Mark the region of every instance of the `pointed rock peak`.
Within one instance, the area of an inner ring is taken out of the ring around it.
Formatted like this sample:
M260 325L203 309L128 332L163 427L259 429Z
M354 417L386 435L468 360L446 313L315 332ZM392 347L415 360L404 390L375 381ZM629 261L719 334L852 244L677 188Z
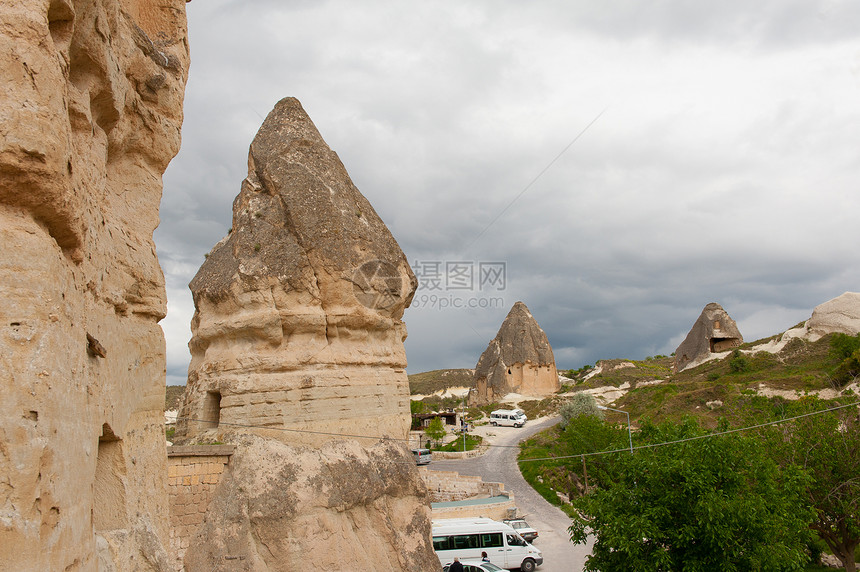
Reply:
M304 292L327 308L363 307L398 320L411 301L417 282L399 245L371 205L355 186L335 152L330 149L297 99L285 98L278 102L266 118L250 146L247 176L233 205L233 222L230 234L214 247L190 285L197 304L201 299L222 300L236 290L269 290L271 282L278 282L288 291Z
M547 337L526 305L519 300L512 307L496 335L478 361L475 374L478 402L484 403L498 399L509 393L515 393L532 396L542 396L551 394L558 390L559 384L552 350Z
M723 308L720 304L712 302L706 305L685 339L677 348L675 354L675 370L680 371L698 365L714 354L726 351L743 344L743 338L735 322Z

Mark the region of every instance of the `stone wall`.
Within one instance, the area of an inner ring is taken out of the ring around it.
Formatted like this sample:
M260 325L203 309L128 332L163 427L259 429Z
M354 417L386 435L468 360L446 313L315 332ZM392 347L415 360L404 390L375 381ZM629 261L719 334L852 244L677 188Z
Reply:
M158 570L169 566L167 480L163 412L165 385L165 341L159 322L167 313L164 281L151 235L158 224L163 172L179 148L183 96L189 61L184 0L15 0L0 3L0 296L0 523L0 570Z
M181 571L183 559L191 540L202 523L215 489L220 482L235 448L231 445L200 445L168 447L168 486L170 510L170 545L175 564L175 570Z
M440 519L465 518L489 518L493 520L500 521L507 518L515 517L517 509L513 497L506 497L502 496L492 502L485 504L468 504L464 503L453 506L444 506L440 507L435 504L432 507L432 516L433 520Z
M421 467L419 471L421 477L428 489L431 502L444 502L457 501L471 498L492 497L506 494L503 483L485 482L480 477L464 475L451 471L443 471L431 470Z

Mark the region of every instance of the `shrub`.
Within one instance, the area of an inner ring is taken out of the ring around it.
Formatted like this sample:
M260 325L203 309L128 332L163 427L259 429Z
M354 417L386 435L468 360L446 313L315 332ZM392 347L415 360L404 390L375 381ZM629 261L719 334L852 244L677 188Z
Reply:
M560 424L562 428L566 428L572 419L582 415L588 415L596 417L599 419L603 419L603 412L598 407L595 399L593 395L586 393L578 393L571 397L560 409L560 413L562 420Z
M749 360L746 355L736 348L732 353L729 362L729 369L731 373L742 373L747 372L751 369Z

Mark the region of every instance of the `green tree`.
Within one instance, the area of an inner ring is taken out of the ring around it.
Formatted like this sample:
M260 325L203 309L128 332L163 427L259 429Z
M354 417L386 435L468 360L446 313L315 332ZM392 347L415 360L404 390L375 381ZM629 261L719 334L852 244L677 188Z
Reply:
M804 472L792 466L781 471L757 440L737 434L688 441L612 455L611 479L605 479L595 491L572 502L578 514L570 528L571 539L578 543L585 543L590 532L597 538L585 568L589 571L682 571L686 572L796 569L809 559L804 550L811 513L801 496L808 479ZM681 424L645 425L640 432L639 442L662 443L705 434L693 420Z
M434 417L425 428L424 431L428 438L434 441L441 441L446 433L444 425L440 417Z
M809 416L770 428L766 436L770 451L783 467L801 466L810 472L811 479L805 489L805 498L814 509L814 518L810 519L810 526L841 561L847 572L856 572L855 551L860 543L860 454L860 424L855 406ZM785 405L785 417L792 417L825 410L838 404L824 402L812 397L806 397L796 402Z

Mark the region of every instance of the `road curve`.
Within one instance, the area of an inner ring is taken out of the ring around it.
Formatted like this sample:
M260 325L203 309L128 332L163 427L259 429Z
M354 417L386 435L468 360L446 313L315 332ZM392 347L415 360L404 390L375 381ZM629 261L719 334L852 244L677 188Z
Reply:
M515 461L519 450L518 443L536 433L557 423L561 418L555 417L539 423L528 423L524 428L497 427L492 430L496 433L494 444L484 455L475 458L459 460L437 460L428 465L428 469L456 471L462 475L480 476L484 481L504 483L506 490L513 493L520 514L524 514L532 527L538 530L539 535L534 545L542 551L545 563L538 568L539 572L582 572L586 555L590 554L590 546L576 545L570 542L567 531L570 521L567 515L541 497L523 478Z

